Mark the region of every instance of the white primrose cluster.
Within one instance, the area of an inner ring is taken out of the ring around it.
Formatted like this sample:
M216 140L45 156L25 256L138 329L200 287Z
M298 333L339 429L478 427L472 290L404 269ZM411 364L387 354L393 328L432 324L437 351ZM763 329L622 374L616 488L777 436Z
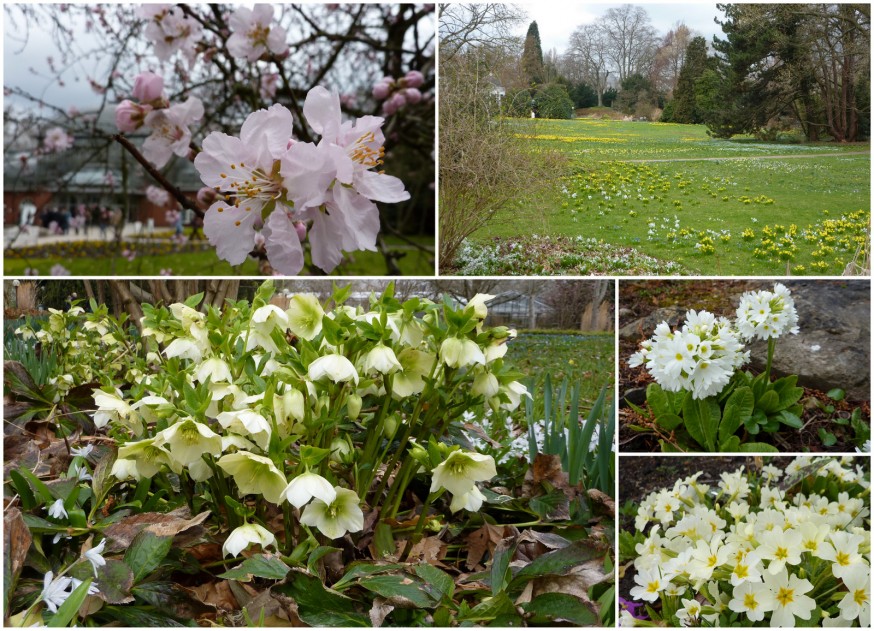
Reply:
M664 321L657 326L653 337L642 342L638 351L629 358L629 367L644 365L653 377L665 390L673 392L691 391L694 399L701 399L718 394L727 385L737 369L749 361L750 352L744 348L744 342L756 339L773 340L787 333L795 334L799 333L797 312L789 291L784 285L777 283L772 291L746 292L742 297L735 322L703 310L687 312L684 326L678 331L671 331L670 326Z
M849 456L842 459L798 457L784 470L768 465L754 475L741 468L732 473L723 473L716 489L698 481L700 473L676 482L673 487L650 494L640 505L634 526L640 533L650 528L644 541L636 545L634 588L629 592L634 600L661 605L660 615L668 626L750 626L793 627L797 624L846 627L870 625L870 512L863 498L870 495L869 474ZM796 483L805 478L816 488L829 489L825 494L800 492ZM624 611L619 624L630 627L641 622L628 611Z
M749 340L757 339L764 340L781 337L787 333L795 334L799 333L798 322L798 317L794 302L789 291L784 285L777 283L774 287L774 291L763 291L747 292L742 295L737 312L736 327L743 338Z
M371 298L372 310L339 306L326 313L314 295L296 294L285 310L262 299L256 308L238 302L206 315L183 303L146 311L142 334L150 369L126 396L117 385L94 390L96 426L107 427L120 444L112 474L121 480L149 478L165 470L208 484L218 475L233 478L240 495L256 495L275 505L289 504L302 511L300 521L332 539L363 529L363 496L371 487L354 479L350 464L377 456L382 440L400 436L421 401L441 401L439 390L450 392L449 397L499 409L515 409L527 390L507 373L499 359L505 354L509 330L483 328L488 296L476 296L460 314L471 327L455 328L441 320L439 306L425 300L418 301L423 317L399 304L390 305ZM484 498L475 483L495 476L492 457L457 450L447 452L444 462L434 467L432 492L444 488L453 494L451 510L478 510ZM224 552L235 556L251 543L276 545L274 535L258 524L248 523L236 529L225 543ZM367 428L364 446L347 430L354 424ZM307 454L323 452L314 463ZM376 438L372 451L367 446L370 437Z
M673 332L665 321L658 325L652 338L643 342L640 350L630 357L629 366L635 367L645 363L647 370L665 390L673 392L690 391L695 399L702 399L719 393L728 383L736 370L749 360L749 351L745 351L737 333L727 319L714 316L711 312L691 310L686 315L686 321L680 331Z

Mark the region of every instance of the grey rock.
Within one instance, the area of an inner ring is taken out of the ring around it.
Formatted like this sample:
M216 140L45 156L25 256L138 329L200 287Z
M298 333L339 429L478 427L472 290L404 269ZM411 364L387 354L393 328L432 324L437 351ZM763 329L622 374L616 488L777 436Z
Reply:
M663 321L667 321L671 328L677 327L682 318L685 316L686 310L676 306L669 306L656 309L648 315L634 321L627 325L622 327L618 332L620 339L624 339L642 341L652 335L657 325Z

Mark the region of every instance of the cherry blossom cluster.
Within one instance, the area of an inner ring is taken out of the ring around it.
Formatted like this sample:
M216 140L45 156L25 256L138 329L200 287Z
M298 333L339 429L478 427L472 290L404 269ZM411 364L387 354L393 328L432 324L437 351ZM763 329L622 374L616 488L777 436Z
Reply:
M204 111L202 102L196 97L190 97L184 102L171 105L163 93L164 87L163 78L151 72L143 72L136 77L132 95L138 102L126 99L120 102L115 111L116 124L120 131L128 133L133 132L144 126L150 129L152 133L143 143L143 155L158 168L165 166L173 154L183 157L189 156L191 137L189 126L203 117Z
M329 273L341 262L344 251L373 250L381 223L375 201L393 203L407 200L410 196L398 178L376 171L383 161L382 117L365 116L354 121L342 122L339 94L318 86L309 91L302 111L310 127L321 136L319 143L300 142L292 138L293 120L291 111L279 104L252 113L242 125L239 138L213 131L203 141L203 151L193 160L203 182L219 194L204 217L204 232L220 257L233 265L241 264L256 245L262 244L274 271L288 275L298 274L304 265L303 239L309 237L312 263Z
M383 101L382 110L385 115L392 115L408 104L415 105L423 99L422 94L419 89L424 83L424 76L420 71L410 70L401 78L396 78L389 76L384 77L372 87L372 96L379 101Z
M708 311L687 311L685 325L678 331L672 331L666 321L657 326L653 337L641 343L641 349L629 358L629 366L634 367L644 364L652 376L665 390L673 392L686 391L692 392L694 399L701 399L717 394L727 385L737 369L749 360L750 351L745 351L738 334L726 318L718 318Z
M775 627L814 626L870 627L870 512L864 498L869 496L869 478L861 466L854 467L851 459L796 457L785 470L767 464L756 474L742 469L723 473L716 488L699 482L700 473L676 482L672 488L651 493L639 506L635 527L638 532L635 550L633 599L650 604L649 612L662 618L645 624L673 626L768 626ZM641 620L626 609L620 619L620 626L635 626ZM801 481L807 478L819 492L801 493Z
M74 142L74 137L61 127L54 127L47 130L43 142L43 150L50 153L59 153L71 148Z
M155 55L163 62L167 61L180 51L191 66L194 62L197 54L197 44L202 35L202 28L199 22L185 13L182 7L168 4L145 4L137 9L137 16L148 21L144 33L147 39L152 43Z

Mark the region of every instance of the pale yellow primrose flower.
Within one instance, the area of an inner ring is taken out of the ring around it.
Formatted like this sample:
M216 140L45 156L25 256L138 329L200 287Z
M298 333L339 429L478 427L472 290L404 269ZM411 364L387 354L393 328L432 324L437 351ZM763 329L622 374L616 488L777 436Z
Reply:
M245 524L233 530L229 535L222 547L223 556L228 556L237 557L241 551L253 544L259 544L263 549L271 545L276 547L276 540L274 535L263 527L257 524Z
M319 499L313 500L305 509L300 519L301 523L316 528L330 539L336 539L343 536L348 532L357 532L363 529L363 512L359 506L360 500L355 492L341 487L335 487L336 497L333 502L327 503Z
M220 467L233 477L241 494L262 494L270 503L279 504L282 500L282 494L287 485L286 479L269 458L261 456L245 451L241 451L223 456L216 462Z
M304 294L296 294L291 298L289 308L286 312L289 329L297 336L309 341L316 337L322 330L322 321L325 314L321 304L315 296Z
M444 461L435 468L432 473L432 484L430 489L432 493L443 487L454 495L464 495L473 489L477 481L489 480L497 474L494 459L490 456L484 455L474 452L467 452L458 450L450 453Z

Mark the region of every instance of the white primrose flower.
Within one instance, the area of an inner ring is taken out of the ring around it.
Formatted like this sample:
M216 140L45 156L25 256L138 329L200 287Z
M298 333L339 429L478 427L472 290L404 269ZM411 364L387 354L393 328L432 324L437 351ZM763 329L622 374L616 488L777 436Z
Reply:
M650 570L640 569L635 576L634 580L637 585L630 590L630 594L634 600L641 600L649 602L655 602L659 597L659 592L665 591L671 583L664 579L659 568L656 567Z
M295 507L299 509L315 497L328 505L335 501L337 494L333 486L328 480L317 474L308 471L295 477L282 492L280 500L286 500Z
M801 564L802 540L801 533L791 529L787 531L774 529L762 532L759 538L759 546L755 549L760 559L770 561L767 571L772 575L777 573L787 565L797 565Z
M352 381L357 385L359 381L359 376L354 366L350 360L344 356L337 354L330 354L318 358L309 365L308 372L309 378L313 381L317 381L326 377L335 383Z
M743 294L737 312L736 325L742 337L749 340L754 339L766 340L780 337L787 333L794 334L799 333L797 312L789 291L784 285L777 283L772 291L763 291L747 292Z
M263 549L271 545L276 547L276 540L274 535L265 528L257 524L247 524L235 528L229 535L225 541L222 548L223 556L237 557L245 549L254 544L260 545Z
M239 451L233 454L224 455L217 462L218 466L233 477L241 494L262 494L267 501L276 504L281 503L283 492L287 485L285 477L276 467L271 459L245 451Z
M870 567L861 563L854 566L844 574L843 580L845 587L849 590L839 602L841 617L848 621L852 621L858 618L861 628L870 627L871 615Z
M57 613L59 607L64 603L71 592L67 591L70 587L72 582L72 578L61 576L55 578L51 570L44 575L44 586L40 596L50 612Z
M54 502L51 505L48 509L48 515L53 518L58 519L67 519L68 515L64 505L64 500L59 498Z
M763 583L746 581L735 586L732 593L733 597L728 604L728 608L732 611L745 614L752 622L758 622L764 619L765 613L773 611L775 604L774 593Z
M175 461L181 465L186 466L201 460L202 454L207 453L217 457L222 453L222 444L221 437L204 424L196 422L191 417L175 423L159 433L156 437L160 436L162 443L168 446L171 455Z
M315 295L307 294L296 294L290 300L289 307L286 311L289 329L297 336L309 341L315 338L322 330L322 321L325 313L321 304Z
M684 606L676 611L676 615L682 626L686 627L697 621L701 613L701 603L694 599L681 598L681 602Z
M95 578L97 575L97 568L106 565L106 561L102 555L106 545L107 539L104 538L100 544L90 549L84 553L83 558L92 564Z
M765 585L770 589L774 598L774 608L770 622L772 627L795 627L795 617L805 620L810 620L813 609L816 608L816 602L805 594L813 589L813 585L809 581L790 574L784 568L776 574L767 573L763 576Z
M336 498L328 504L320 499L314 499L304 510L300 519L301 523L316 528L330 539L336 539L342 537L348 532L357 532L362 530L364 523L363 512L360 507L360 499L354 491L335 486Z
M443 487L454 495L464 495L473 489L477 481L489 480L497 474L494 459L490 456L484 455L474 452L457 450L450 453L444 461L435 467L432 473L432 484L430 488L431 494Z
M843 579L845 575L853 570L854 566L864 564L863 558L859 552L859 547L865 540L865 536L846 532L831 532L829 536L831 542L822 542L818 554L819 558L832 562L832 574L837 578Z
M383 374L389 374L403 368L392 349L381 343L375 346L365 355L363 363L363 371L367 374L372 374L376 372Z

